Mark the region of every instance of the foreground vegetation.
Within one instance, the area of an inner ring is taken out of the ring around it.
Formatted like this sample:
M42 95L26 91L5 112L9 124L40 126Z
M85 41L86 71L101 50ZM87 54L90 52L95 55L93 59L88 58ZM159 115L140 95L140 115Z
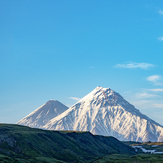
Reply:
M112 137L97 136L93 135L89 132L83 132L61 131L50 131L32 128L18 125L0 124L0 162L3 163L62 163L69 162L73 163L77 162L99 163L163 163L163 155L159 154L143 154L142 151L135 152L135 150L129 146L136 145L140 145L147 149L154 149L158 151L163 151L163 143L157 143L148 142L144 143L132 142L121 142L116 139Z
M111 155L106 155L99 159L98 159L92 163L163 163L163 155L155 154L145 154L129 155L113 154Z
M143 154L133 155L115 154L109 154L111 155L106 155L93 161L87 161L75 160L70 162L83 162L100 163L163 163L163 155L159 155ZM3 163L65 163L69 161L64 161L58 160L54 158L46 157L41 157L25 158L18 158L4 155L0 155L0 162Z
M126 145L116 139L112 137L97 136L93 135L89 132L78 132L56 131L50 131L32 128L23 126L15 125L4 124L0 124L0 162L3 163L18 163L16 162L23 163L35 163L39 162L40 163L45 162L43 163L58 162L92 162L99 159L106 155L115 154L136 154L133 148Z

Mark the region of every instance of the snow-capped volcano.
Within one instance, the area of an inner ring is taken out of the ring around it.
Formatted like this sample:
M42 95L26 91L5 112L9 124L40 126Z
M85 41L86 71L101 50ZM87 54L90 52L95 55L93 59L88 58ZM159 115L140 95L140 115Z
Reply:
M87 95L74 105L64 112L58 116L50 120L47 124L42 127L50 130L65 130L86 131L90 131L92 134L109 136L113 136L120 140L146 141L163 141L163 127L143 114L132 105L128 102L120 95L109 88L96 87L92 92Z
M30 127L41 128L45 125L46 125L48 121L62 113L69 108L58 101L56 100L49 100L48 102L44 104L40 107L38 108L27 116L18 122L16 123L18 124L28 126Z

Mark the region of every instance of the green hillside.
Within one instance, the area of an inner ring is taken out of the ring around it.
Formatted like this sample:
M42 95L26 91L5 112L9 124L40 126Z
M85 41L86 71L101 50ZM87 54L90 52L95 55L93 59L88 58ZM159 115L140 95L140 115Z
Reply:
M22 126L10 124L0 124L0 162L3 163L15 163L19 162L26 163L30 162L34 163L39 162L39 163L58 162L91 162L97 160L105 155L116 154L135 154L134 149L124 144L116 139L112 137L96 136L93 135L89 132L80 132L58 131L51 131L38 129Z
M106 155L101 158L94 161L91 163L163 163L163 155L159 154L142 154L132 155L116 154L112 154L110 155Z

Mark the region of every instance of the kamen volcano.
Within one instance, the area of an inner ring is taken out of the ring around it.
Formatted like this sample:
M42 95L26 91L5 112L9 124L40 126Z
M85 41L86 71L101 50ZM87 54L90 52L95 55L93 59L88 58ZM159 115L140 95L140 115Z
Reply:
M52 119L57 116L69 108L58 101L56 100L50 100L35 110L27 116L18 122L16 123L18 124L31 127L37 128L41 128L48 123L48 121Z

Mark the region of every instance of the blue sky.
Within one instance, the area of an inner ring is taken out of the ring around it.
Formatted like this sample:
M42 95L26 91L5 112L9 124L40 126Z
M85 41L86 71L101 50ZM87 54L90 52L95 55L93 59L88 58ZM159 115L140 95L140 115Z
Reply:
M163 56L163 0L153 0L145 1L139 0L135 1L125 0L124 1L118 0L113 1L103 0L91 0L87 1L63 0L58 1L48 0L44 1L40 0L30 0L26 1L18 0L1 0L0 3L0 96L0 123L15 123L44 103L51 99L56 99L68 106L72 105L95 88L96 86L109 87L119 93L127 100L143 113L163 125Z

